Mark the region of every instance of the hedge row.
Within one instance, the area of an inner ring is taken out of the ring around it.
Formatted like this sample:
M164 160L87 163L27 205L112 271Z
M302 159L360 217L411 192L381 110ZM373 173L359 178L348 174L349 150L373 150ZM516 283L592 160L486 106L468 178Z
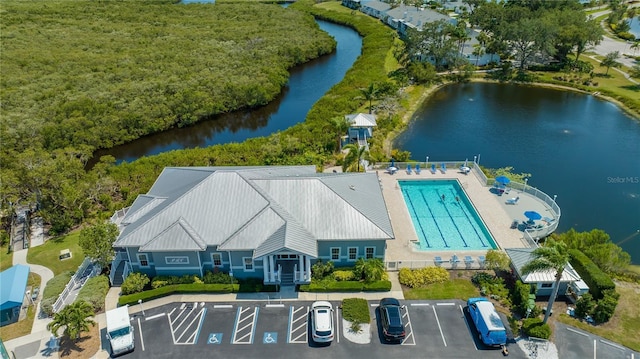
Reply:
M576 249L570 249L569 252L571 259L570 263L589 287L590 288L590 292L595 300L603 298L605 290L615 290L615 285L612 279L605 273L590 259L580 251Z
M93 308L95 312L101 312L105 306L105 299L110 287L109 278L105 275L101 275L95 277L89 278L85 284L80 290L78 294L77 300L82 300L90 304Z
M301 285L299 290L302 292L349 292L372 291L391 291L391 282L387 280L382 280L369 283L357 281L340 281L328 283L313 283L306 285Z
M119 306L137 304L139 300L146 301L163 297L174 294L214 293L227 293L236 292L240 289L238 284L234 284L233 287L229 284L178 284L176 285L170 285L142 292L121 296L118 301Z

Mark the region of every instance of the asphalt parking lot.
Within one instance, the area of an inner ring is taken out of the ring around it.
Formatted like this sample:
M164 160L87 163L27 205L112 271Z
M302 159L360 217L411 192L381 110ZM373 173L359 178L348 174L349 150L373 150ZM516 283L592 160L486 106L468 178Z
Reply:
M356 344L344 337L339 302L332 302L336 309L336 337L330 345L320 345L312 342L308 325L311 302L287 302L276 304L250 302L220 303L175 303L156 308L145 310L145 315L132 315L136 345L134 352L120 356L124 358L186 358L209 357L252 358L276 358L288 356L311 358L411 358L425 357L446 358L493 358L502 357L500 350L485 348L476 340L478 336L463 309L465 302L453 300L449 301L404 301L403 319L407 338L401 343L387 343L382 339L378 323L377 302L370 302L371 324L371 341L367 344ZM510 344L509 349L511 358L527 358L516 344ZM103 339L103 347L109 346Z
M632 351L618 344L597 336L572 327L567 326L561 323L556 323L555 336L555 341L559 354L560 358L572 359L587 358L610 359L629 359L640 358L640 353Z

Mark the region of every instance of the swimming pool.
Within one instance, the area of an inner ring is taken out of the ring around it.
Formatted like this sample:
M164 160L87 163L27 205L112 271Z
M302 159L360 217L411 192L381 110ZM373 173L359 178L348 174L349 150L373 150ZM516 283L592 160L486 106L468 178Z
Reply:
M460 185L457 180L412 180L402 181L398 182L419 240L419 248L425 250L481 250L496 249L497 245Z

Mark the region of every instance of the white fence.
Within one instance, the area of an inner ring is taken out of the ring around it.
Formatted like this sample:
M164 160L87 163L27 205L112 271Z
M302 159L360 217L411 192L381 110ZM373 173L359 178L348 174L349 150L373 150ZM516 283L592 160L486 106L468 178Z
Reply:
M66 299L69 295L78 285L82 287L88 279L99 274L101 270L100 266L96 265L93 266L91 272L87 275L83 275L87 269L92 263L91 259L87 256L71 278L69 282L61 294L53 305L53 312L56 313L60 311L65 305Z
M390 261L385 262L385 269L388 271L398 271L403 268L416 269L427 267L437 266L452 270L459 269L479 270L485 268L484 258L476 258L472 257L468 258L464 257L453 258L446 258L430 260L412 260Z

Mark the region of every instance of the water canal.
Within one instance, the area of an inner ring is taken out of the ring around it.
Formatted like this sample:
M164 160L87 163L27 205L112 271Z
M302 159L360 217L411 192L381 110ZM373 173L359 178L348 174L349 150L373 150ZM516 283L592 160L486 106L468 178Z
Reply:
M352 28L318 20L319 27L337 40L337 47L335 52L292 69L288 84L277 98L265 107L220 115L186 128L178 128L145 137L129 143L109 149L97 151L94 158L106 155L114 156L118 162L134 160L141 157L178 149L202 147L233 142L242 142L249 138L265 136L288 128L304 120L311 107L319 99L333 86L342 80L346 72L350 68L361 53L362 45L361 37Z
M625 115L617 106L592 96L571 92L524 86L501 84L474 83L447 86L423 103L406 131L397 138L394 147L412 152L412 158L424 160L429 155L430 161L472 159L476 155L480 155L480 164L492 168L513 166L515 172L532 173L527 183L542 190L551 196L555 195L562 210L562 218L557 229L561 232L573 228L579 231L587 231L596 228L602 229L611 235L612 240L632 255L634 263L640 263L640 141L640 122Z

